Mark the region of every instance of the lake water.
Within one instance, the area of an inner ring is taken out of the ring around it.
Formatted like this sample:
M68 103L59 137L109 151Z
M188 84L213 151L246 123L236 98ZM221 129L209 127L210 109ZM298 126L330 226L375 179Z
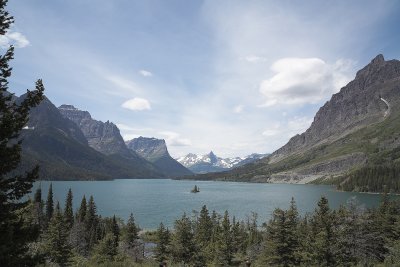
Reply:
M126 220L131 212L142 229L156 229L161 221L169 227L185 212L191 215L193 210L200 210L203 205L207 205L210 211L215 210L221 214L226 210L237 218L244 219L253 212L259 213L259 225L269 219L274 209L278 207L284 209L288 207L291 197L295 198L300 214L313 211L319 198L323 195L327 197L332 208L336 208L354 198L365 207L372 207L378 205L381 198L380 195L336 191L332 186L308 185L268 184L204 181L187 181L163 179L123 179L110 181L52 181L55 201L59 201L63 208L68 189L72 188L74 211L79 207L83 195L89 196L93 195L99 214L103 216L109 216L116 215ZM45 201L50 182L46 181L35 182L32 194L39 185L42 189L42 196ZM200 193L194 194L189 192L196 184L200 189Z

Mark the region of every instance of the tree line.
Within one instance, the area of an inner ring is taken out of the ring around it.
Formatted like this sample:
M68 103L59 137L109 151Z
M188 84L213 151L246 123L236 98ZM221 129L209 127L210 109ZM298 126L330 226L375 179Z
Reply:
M247 219L239 221L227 211L223 214L208 210L204 205L199 212L195 211L190 215L184 213L181 218L176 220L172 229L168 229L162 222L153 234L155 246L150 256L144 258L144 245L146 241L146 234L141 234L132 213L126 223L118 217L102 217L98 215L96 205L91 195L88 201L84 195L78 208L75 212L72 205L73 193L69 190L64 204L54 203L52 186L50 185L46 200L42 200L42 193L40 187L21 213L24 224L37 229L38 234L35 240L29 240L25 257L30 257L32 265L42 264L47 265L56 264L63 266L151 266L166 264L170 266L250 266L393 266L400 263L400 202L391 200L387 194L383 195L380 206L372 209L364 209L353 200L336 210L330 208L327 198L321 197L314 212L300 216L293 198L288 209L275 209L270 220L260 225L257 220L257 214L253 213Z
M400 193L400 164L396 163L390 163L392 164L368 165L360 168L345 176L344 177L338 187L341 190L348 191L371 192L383 192L388 189L392 193Z

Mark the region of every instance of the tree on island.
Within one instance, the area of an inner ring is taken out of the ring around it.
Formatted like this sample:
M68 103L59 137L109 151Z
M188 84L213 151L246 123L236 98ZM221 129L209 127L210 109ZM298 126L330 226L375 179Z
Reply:
M192 188L191 193L196 193L200 192L199 186L198 188L196 184L193 189Z
M39 169L37 166L23 174L16 172L21 160L21 155L22 149L21 144L20 133L27 123L30 109L38 105L43 98L43 94L44 88L41 80L36 81L36 90L32 91L28 90L22 102L18 104L13 101L13 94L8 92L8 79L11 75L12 68L8 65L14 56L14 47L10 46L7 50L4 55L0 55L0 235L1 239L0 246L0 266L12 266L33 265L32 258L26 253L28 249L27 243L36 239L36 235L32 225L25 224L21 217L21 213L17 212L26 207L29 201L22 198L31 191L33 182L38 179ZM5 9L8 0L0 0L0 35L4 37L15 20Z

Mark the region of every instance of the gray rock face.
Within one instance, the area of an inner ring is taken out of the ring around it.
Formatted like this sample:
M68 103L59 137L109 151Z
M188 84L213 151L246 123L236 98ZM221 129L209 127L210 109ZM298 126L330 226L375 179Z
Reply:
M116 154L129 155L129 151L126 146L118 128L116 125L109 121L105 122L98 121L93 119L88 111L83 111L78 109L71 105L61 105L58 109L62 115L75 123L81 130L88 141L89 146L102 153L107 155Z
M169 156L169 155L165 141L166 140L153 138L139 137L126 142L127 147L135 152L144 158L145 158L151 161L152 159L156 159L165 156Z
M271 164L276 162L294 153L300 152L322 142L330 142L369 124L378 122L383 119L388 108L384 101L380 100L383 98L393 105L399 101L399 93L398 88L389 85L393 82L399 80L400 74L400 61L397 60L385 61L383 55L379 55L365 67L358 72L354 80L341 89L339 93L333 95L330 101L320 108L314 118L312 125L303 134L292 137L287 144L273 153L270 159Z
M170 156L166 145L165 140L161 139L142 137L140 137L126 142L127 147L134 152L152 163L168 177L179 177L194 174Z

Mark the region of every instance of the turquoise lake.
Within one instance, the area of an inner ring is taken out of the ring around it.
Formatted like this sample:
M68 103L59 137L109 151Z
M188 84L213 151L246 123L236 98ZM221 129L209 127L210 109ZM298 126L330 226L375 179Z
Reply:
M295 198L300 214L314 211L318 199L323 195L327 197L332 208L337 208L342 204L354 199L361 205L366 208L378 205L381 198L381 195L346 192L337 192L333 186L307 185L273 184L240 183L234 182L196 181L187 181L163 179L122 179L110 181L53 181L53 192L55 201L59 201L63 208L68 189L72 188L73 194L74 213L79 206L82 198L86 194L87 200L91 194L96 202L98 213L103 216L109 216L116 215L126 220L131 212L142 229L156 229L161 221L168 227L172 227L175 220L185 212L191 216L193 210L200 210L203 205L207 205L210 211L215 210L222 214L226 209L232 215L239 219L245 219L253 212L257 212L259 225L269 219L275 208L288 208L291 197ZM45 201L50 182L45 181L35 183L32 193L41 185L43 198ZM200 189L200 193L194 194L189 192L196 184Z

